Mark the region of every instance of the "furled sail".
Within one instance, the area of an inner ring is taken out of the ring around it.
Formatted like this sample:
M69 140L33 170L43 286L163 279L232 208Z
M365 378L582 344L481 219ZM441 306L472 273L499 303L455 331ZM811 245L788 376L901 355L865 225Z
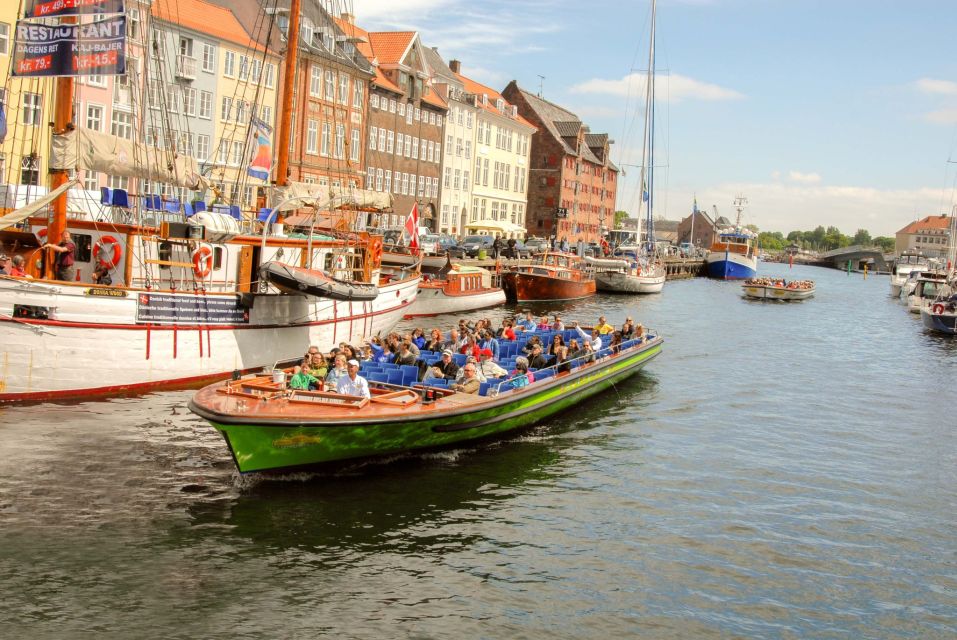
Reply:
M51 169L82 169L99 172L112 176L136 178L188 188L192 190L205 190L209 185L209 181L201 175L194 158L178 155L172 160L167 151L115 136L101 133L84 128L78 128L61 135L54 135Z
M74 186L79 182L76 178L67 182L34 201L21 208L8 213L0 218L0 231L18 223L33 215L51 203L59 196Z
M287 187L275 187L273 199L278 205L278 210L283 211L293 210L306 206L328 206L332 200L334 206L351 205L363 209L383 210L392 207L392 195L388 192L380 192L349 187L326 186L296 182L292 182Z

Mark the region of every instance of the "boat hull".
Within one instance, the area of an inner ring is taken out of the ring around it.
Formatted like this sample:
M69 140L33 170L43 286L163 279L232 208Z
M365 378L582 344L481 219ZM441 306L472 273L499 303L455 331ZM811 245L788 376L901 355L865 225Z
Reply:
M353 341L392 329L415 300L419 277L383 285L376 300L344 302L312 297L277 294L248 295L182 294L101 288L87 285L0 279L0 403L96 397L146 392L157 389L186 388L229 376L234 371L249 371L301 356L311 343L328 347L342 341ZM13 317L23 307L55 310L47 319ZM177 304L184 311L179 317L162 319Z
M744 255L731 252L711 251L706 258L707 269L709 277L720 279L747 279L755 276L757 272L757 259L748 257Z
M951 335L957 335L957 312L949 311L945 311L936 313L930 308L925 307L920 309L920 314L923 325L928 329L940 333Z
M216 415L204 408L200 396L209 390L203 389L190 404L190 409L208 420L224 437L240 472L273 472L340 464L345 462L455 446L501 436L536 423L549 416L566 409L634 374L661 352L662 339L656 338L638 349L620 354L514 391L509 390L465 411L444 411L379 423L354 423L319 421L304 424L295 420L268 424Z
M455 313L486 308L502 304L507 300L503 289L497 288L454 294L447 293L440 287L428 286L421 284L414 303L406 314L406 317L413 317L430 316L448 313Z
M594 280L583 280L579 281L521 272L508 272L502 274L501 280L507 299L521 302L528 301L572 300L588 297L596 294L596 285Z
M649 293L658 293L662 291L666 280L665 274L651 276L637 275L615 272L597 272L595 276L596 287L598 291L617 293L632 293L636 294Z
M765 286L755 285L742 285L742 292L747 298L762 299L769 299L790 301L803 300L811 297L815 294L815 289L791 289L784 287Z

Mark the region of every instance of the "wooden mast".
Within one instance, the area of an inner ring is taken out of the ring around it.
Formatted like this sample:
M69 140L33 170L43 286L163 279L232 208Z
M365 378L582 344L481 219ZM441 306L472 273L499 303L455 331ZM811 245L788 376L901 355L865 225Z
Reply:
M74 80L72 76L56 77L54 105L53 135L62 135L73 129L73 100ZM67 194L65 191L52 202L53 217L48 227L47 234L47 242L55 244L59 243L63 232L66 228ZM58 188L69 180L68 168L56 169L50 168L50 186L51 190ZM56 259L57 255L52 249L48 249L45 260L43 278L54 279L56 275ZM63 23L76 23L76 17L64 18Z
M282 94L282 104L279 121L279 131L276 152L278 156L275 181L278 186L286 186L289 182L288 176L289 170L289 153L291 125L299 43L301 0L291 0L289 22L287 33L287 47L284 68Z

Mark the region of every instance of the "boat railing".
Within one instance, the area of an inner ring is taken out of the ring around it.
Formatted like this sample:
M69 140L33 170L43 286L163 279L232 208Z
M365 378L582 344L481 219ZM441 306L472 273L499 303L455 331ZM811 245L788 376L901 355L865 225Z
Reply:
M597 352L593 352L557 363L531 372L534 378L534 382L529 382L521 387L513 387L515 380L525 374L519 374L502 380L494 386L489 388L486 395L493 397L498 395L502 392L503 386L507 385L506 390L510 388L520 389L545 379L553 377L564 371L568 371L592 362L596 362L619 354L642 345L658 334L650 331L645 335L638 338L632 338L618 346L618 350L614 351L612 347L605 347ZM628 343L627 347L621 346Z

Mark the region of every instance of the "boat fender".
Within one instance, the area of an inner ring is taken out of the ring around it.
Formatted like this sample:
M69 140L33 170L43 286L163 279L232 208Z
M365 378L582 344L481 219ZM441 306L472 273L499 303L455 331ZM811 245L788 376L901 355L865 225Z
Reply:
M100 265L110 268L116 267L120 260L122 255L122 249L120 243L113 237L109 235L103 235L95 245L93 252L94 258L98 260ZM110 252L110 259L106 258L106 251Z
M192 254L193 270L196 277L201 278L205 278L211 273L213 260L212 251L209 246L204 244L198 247Z
M939 315L943 313L944 311L944 305L940 303L935 303L933 306L932 310L935 315Z

